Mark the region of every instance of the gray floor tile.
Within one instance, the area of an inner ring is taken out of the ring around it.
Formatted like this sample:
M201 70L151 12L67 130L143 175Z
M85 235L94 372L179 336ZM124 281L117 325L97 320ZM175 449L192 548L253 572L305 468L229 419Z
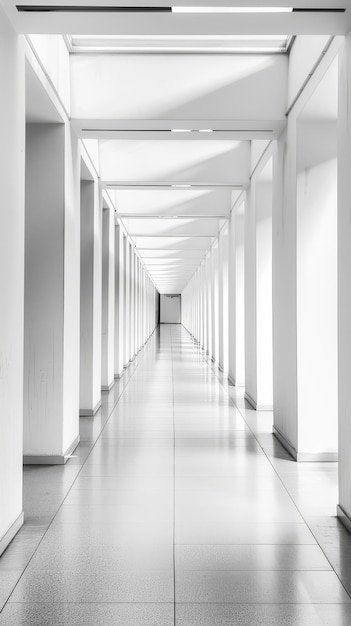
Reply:
M112 571L103 571L88 573L83 571L75 572L70 570L64 571L53 571L43 570L39 572L27 570L17 586L9 602L15 602L34 603L39 602L110 603L142 603L146 602L155 603L168 603L173 602L173 571L168 572L162 571L138 571L124 570L120 572Z
M174 626L174 611L173 604L150 603L144 604L111 604L91 603L87 604L40 603L36 604L8 604L0 616L0 626L110 626L114 625L133 626Z
M336 604L328 605L284 604L280 603L275 605L261 604L176 604L176 626L348 626L351 622L351 605Z
M287 571L257 571L182 571L176 573L176 601L183 603L266 603L270 604L289 603L347 603L351 600L334 572L324 571Z
M259 570L265 571L272 570L332 570L331 566L320 547L315 545L244 545L184 546L178 545L176 549L176 569L181 570Z

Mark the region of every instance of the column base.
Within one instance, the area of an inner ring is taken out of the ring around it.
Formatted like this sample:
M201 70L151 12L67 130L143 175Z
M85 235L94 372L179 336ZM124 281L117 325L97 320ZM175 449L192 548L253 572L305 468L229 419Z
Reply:
M124 370L123 368L120 372L115 374L114 376L115 380L122 378L122 377L124 374Z
M24 513L22 512L11 526L7 532L3 536L0 540L0 557L16 535L20 529L23 525L24 521Z
M80 437L79 434L69 447L65 453L61 455L23 455L23 464L28 465L63 465L67 462L71 455L78 445L80 441Z
M284 448L292 457L295 461L300 462L338 462L338 452L324 452L316 453L298 452L296 449L277 428L273 425L273 435L277 438Z
M337 505L337 516L338 518L348 531L350 534L351 532L351 519L349 515L345 512L341 505Z
M246 392L245 391L244 397L249 403L256 411L273 411L273 406L271 405L261 405L257 404L255 400Z
M102 391L107 391L107 392L111 391L111 390L113 387L115 383L114 380L107 386L103 385L101 388Z
M95 415L100 408L102 403L101 399L93 409L80 409L79 414L82 417L91 417Z
M234 378L231 378L233 377L229 374L228 373L228 377L227 377L229 382L232 386L236 386L236 382Z

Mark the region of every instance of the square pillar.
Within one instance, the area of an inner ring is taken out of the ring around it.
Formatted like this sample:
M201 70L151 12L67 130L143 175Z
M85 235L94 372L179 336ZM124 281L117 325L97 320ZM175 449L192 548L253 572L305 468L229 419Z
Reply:
M221 231L219 235L219 246L218 250L219 256L218 288L219 306L219 342L218 353L219 369L224 372L228 373L228 343L229 339L228 334L228 297L229 293L228 274L228 256L229 252L228 245L228 223Z
M80 342L80 416L93 416L101 406L101 333L102 269L101 265L102 259L101 237L102 223L102 208L97 179L87 169L86 165L82 160L81 199L81 284L80 288L81 300L80 315L81 319Z
M109 391L114 383L114 376L115 370L114 359L115 343L114 339L115 323L115 225L114 208L105 206L102 215L102 368L101 389Z
M214 362L218 363L219 353L219 318L218 285L218 244L217 242L212 246L211 253L211 265L210 269L211 275L210 279L211 283L211 336L212 340L211 349L211 357Z
M124 362L123 355L124 319L123 320L124 301L124 277L123 254L123 235L121 227L118 223L115 227L115 312L114 349L114 360L115 378L120 378L123 373L123 366Z
M351 457L350 452L351 430L351 404L350 383L351 361L351 294L350 290L351 278L351 213L350 209L351 183L350 171L351 163L351 34L346 37L340 56L339 81L339 117L338 140L338 364L339 380L338 393L339 415L339 495L338 516L351 533Z
M124 367L127 367L129 362L130 338L130 328L129 330L130 322L130 262L129 243L125 235L123 235L123 266L124 270L123 291L123 300L124 304L123 315L124 322L123 361Z
M63 464L79 442L79 428L77 398L77 389L72 386L73 381L78 382L78 340L73 340L69 353L66 333L71 339L78 327L76 316L79 309L67 308L67 296L73 285L79 294L79 249L70 228L75 220L79 225L79 213L69 199L65 186L67 180L66 167L72 147L64 124L28 124L26 134L26 209L25 264L24 379L24 463ZM72 372L73 379L70 388L65 380L65 369L76 363L76 371ZM68 278L66 262L71 259L71 273ZM72 245L74 250L67 250Z
M335 60L335 51L331 50L324 58L308 87L289 115L287 133L279 140L273 158L273 278L274 336L274 432L296 461L337 461L337 415L338 411L337 352L337 203L336 120L329 114L326 120L312 112L320 107L319 85L331 92L334 80L335 98L337 93L337 66ZM344 213L342 208L339 223L339 277L347 265L340 246L347 224L343 222ZM348 179L348 164L339 180L342 188ZM347 122L343 128L343 138L347 136ZM339 315L343 316L344 310L339 301ZM343 197L349 212L349 198ZM338 347L343 351L344 339Z
M22 40L13 30L0 5L0 70L2 90L0 101L0 182L2 205L0 213L0 340L1 349L0 366L1 371L0 384L1 409L0 414L0 474L3 478L0 482L0 500L1 504L0 527L0 554L3 552L23 523L22 501L23 453L23 335L24 313L24 254L25 208L24 200L25 184L25 62Z

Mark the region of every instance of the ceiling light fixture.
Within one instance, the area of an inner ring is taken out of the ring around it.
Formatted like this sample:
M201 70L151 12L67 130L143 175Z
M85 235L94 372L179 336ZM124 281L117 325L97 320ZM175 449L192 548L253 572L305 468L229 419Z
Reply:
M171 129L171 132L176 133L189 133L193 131L190 129Z
M223 14L233 13L292 13L294 9L291 7L244 7L204 6L205 7L197 6L172 6L172 13L225 13Z
M171 187L174 188L191 188L191 184L172 184Z

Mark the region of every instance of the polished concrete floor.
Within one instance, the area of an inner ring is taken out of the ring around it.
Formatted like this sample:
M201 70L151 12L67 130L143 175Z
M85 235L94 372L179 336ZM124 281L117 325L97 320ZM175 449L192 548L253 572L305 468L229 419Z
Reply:
M243 399L243 391L229 386L180 325L162 325L110 393L104 393L102 410L93 418L82 418L82 442L65 467L26 467L24 475L26 524L0 560L1 626L98 626L102 625L209 626L342 626L351 625L351 537L335 518L337 495L337 464L295 464L272 437L272 414L253 412Z

